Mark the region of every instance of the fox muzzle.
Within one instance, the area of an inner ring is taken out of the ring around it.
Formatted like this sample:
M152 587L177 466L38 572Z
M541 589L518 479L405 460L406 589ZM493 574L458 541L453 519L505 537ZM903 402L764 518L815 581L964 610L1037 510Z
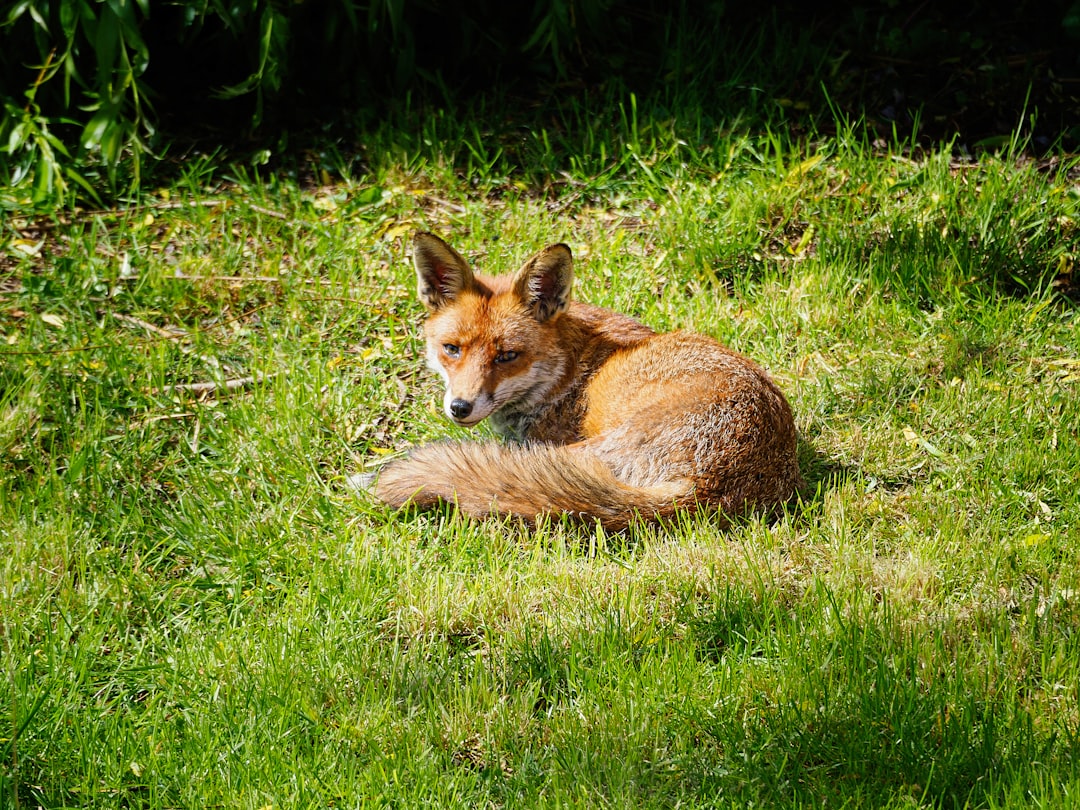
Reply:
M451 417L457 420L463 420L468 418L473 409L473 403L460 398L454 398L449 405L449 410Z

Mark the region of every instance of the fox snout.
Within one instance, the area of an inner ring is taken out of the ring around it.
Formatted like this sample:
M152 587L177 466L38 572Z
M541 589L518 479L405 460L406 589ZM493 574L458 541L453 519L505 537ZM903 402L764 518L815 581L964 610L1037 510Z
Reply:
M457 420L463 420L468 418L473 408L473 402L459 398L455 398L450 401L449 408L450 416Z
M495 409L494 400L482 391L472 398L463 397L448 388L444 396L443 409L446 415L457 424L464 426L471 426L478 423L490 415Z

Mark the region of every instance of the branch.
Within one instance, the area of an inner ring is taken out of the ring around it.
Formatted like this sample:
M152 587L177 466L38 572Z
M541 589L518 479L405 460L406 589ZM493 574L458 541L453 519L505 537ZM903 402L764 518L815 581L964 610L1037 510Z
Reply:
M243 389L264 381L268 377L265 375L251 376L227 380L220 382L180 383L171 385L155 391L155 393L174 392L185 392L194 394L198 399L203 400L215 395L220 391L231 392Z

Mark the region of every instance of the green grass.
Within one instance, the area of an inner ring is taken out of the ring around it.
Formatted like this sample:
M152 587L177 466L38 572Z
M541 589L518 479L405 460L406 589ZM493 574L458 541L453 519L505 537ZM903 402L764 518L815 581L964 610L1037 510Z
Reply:
M1080 339L1076 306L1058 293L1078 259L1080 196L1074 165L1047 172L1011 153L957 165L946 150L926 153L869 145L850 127L835 137L793 142L778 125L715 128L644 112L630 96L562 110L549 129L483 128L433 114L410 137L388 126L373 135L360 157L313 155L292 174L198 162L131 209L4 222L0 339L0 604L3 626L0 720L0 802L13 807L707 806L1074 807L1080 786ZM439 385L423 367L407 237L415 227L439 231L483 270L509 269L547 242L567 241L577 254L578 297L630 313L659 328L691 327L715 336L766 365L791 399L802 437L800 460L811 489L803 503L773 524L751 519L723 532L706 516L611 536L556 523L531 532L511 522L466 523L451 511L396 515L349 491L344 480L375 456L456 431L438 414ZM256 384L201 399L176 385L247 378Z

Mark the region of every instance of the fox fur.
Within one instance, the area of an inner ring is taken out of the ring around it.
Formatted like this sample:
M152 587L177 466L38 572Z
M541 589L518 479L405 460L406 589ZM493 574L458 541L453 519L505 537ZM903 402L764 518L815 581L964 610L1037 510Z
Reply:
M515 274L489 277L476 274L465 259L438 236L420 231L412 241L419 296L429 312L424 328L428 363L445 381L444 411L452 421L472 426L486 418L506 442L439 442L416 447L405 457L388 463L378 473L374 494L389 506L451 504L472 517L511 513L533 523L543 514L598 521L607 529L620 530L635 520L654 520L688 508L712 508L730 516L754 510L769 511L789 500L802 486L796 455L796 430L787 400L761 367L710 338L687 330L660 334L626 315L571 300L574 261L566 244L553 244L531 257Z

